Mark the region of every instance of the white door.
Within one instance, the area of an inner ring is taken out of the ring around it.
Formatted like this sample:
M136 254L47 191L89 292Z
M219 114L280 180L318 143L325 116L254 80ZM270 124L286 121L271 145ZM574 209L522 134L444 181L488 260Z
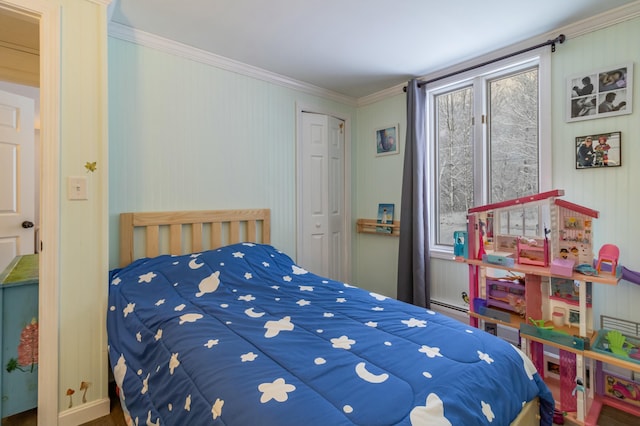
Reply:
M33 99L6 92L0 90L0 272L4 269L15 256L34 253L34 184L34 103Z
M345 163L345 132L344 121L326 115L303 112L302 117L302 132L299 181L299 192L301 203L301 236L298 249L297 263L304 268L316 274L339 280L345 280L345 210L344 205Z

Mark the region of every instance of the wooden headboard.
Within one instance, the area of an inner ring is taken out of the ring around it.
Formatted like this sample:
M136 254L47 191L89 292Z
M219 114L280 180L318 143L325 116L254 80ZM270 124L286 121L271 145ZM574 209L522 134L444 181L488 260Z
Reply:
M252 242L270 244L270 209L249 209L247 210L224 210L124 213L120 214L120 266L124 267L140 257L153 257L163 254L178 255L202 251L240 242Z

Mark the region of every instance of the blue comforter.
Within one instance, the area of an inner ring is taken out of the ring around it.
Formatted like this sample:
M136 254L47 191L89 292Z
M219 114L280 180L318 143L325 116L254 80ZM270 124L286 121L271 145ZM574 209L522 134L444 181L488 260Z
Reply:
M143 259L111 272L107 322L110 362L126 408L136 424L171 425L283 426L292 425L507 425L516 417L524 404L538 395L541 399L542 424L551 424L553 398L526 356L512 345L489 334L437 313L306 272L273 246L245 243L194 254Z

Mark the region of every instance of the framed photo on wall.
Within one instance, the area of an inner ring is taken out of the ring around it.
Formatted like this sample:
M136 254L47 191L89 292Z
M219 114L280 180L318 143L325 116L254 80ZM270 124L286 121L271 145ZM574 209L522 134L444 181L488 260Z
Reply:
M633 73L633 63L609 67L585 73L574 75L567 79L567 96L566 113L568 122L607 117L632 113Z
M575 141L576 163L576 169L596 168L605 167L614 167L621 166L622 161L621 150L621 132L610 132L576 137Z
M399 128L398 124L393 124L395 125L386 126L375 130L376 155L381 156L395 154L399 153L398 145Z

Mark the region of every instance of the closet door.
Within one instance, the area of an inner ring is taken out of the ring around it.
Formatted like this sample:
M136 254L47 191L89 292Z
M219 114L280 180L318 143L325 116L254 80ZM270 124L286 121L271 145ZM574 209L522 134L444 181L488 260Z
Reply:
M316 274L335 279L344 279L345 241L344 225L345 221L344 200L345 171L344 152L344 121L326 115L304 112L302 116L302 135L299 174L299 180L301 235L298 251L297 262L306 269Z

